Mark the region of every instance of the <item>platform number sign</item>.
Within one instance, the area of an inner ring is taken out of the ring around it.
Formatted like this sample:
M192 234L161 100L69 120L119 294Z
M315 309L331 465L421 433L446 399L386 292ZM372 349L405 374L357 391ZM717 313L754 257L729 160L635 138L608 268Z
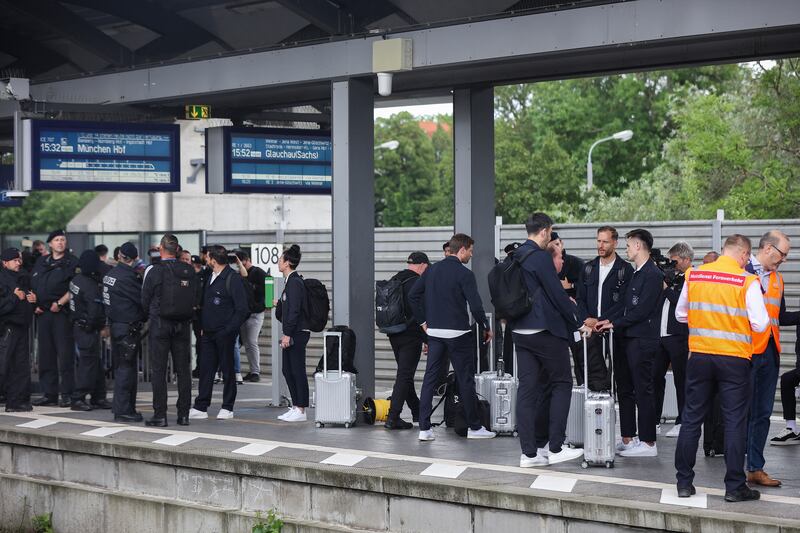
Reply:
M273 277L280 275L278 269L278 261L283 251L283 244L252 244L251 250L252 254L252 263L259 267Z

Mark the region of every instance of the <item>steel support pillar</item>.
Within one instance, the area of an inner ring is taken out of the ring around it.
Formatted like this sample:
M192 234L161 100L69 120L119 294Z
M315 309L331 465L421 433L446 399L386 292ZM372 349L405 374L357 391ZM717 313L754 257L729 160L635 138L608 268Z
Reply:
M494 142L493 90L490 86L465 89L456 89L453 94L455 169L454 182L455 232L468 234L475 240L474 253L471 263L471 267L476 276L479 293L487 312L492 310L486 277L494 264L495 243Z
M333 285L333 323L351 326L357 337L355 365L358 370L357 382L364 396L374 397L375 371L374 332L374 175L373 162L374 128L373 121L374 93L372 76L332 82L332 128L333 150L332 205Z

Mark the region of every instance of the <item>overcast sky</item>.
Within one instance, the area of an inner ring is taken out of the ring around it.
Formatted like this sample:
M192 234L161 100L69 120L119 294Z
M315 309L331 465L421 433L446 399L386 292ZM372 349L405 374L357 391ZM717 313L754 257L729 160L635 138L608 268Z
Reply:
M392 115L403 111L407 111L413 115L418 117L425 116L434 116L440 114L452 114L452 103L447 103L445 104L436 104L409 106L378 108L374 109L374 118L386 118Z

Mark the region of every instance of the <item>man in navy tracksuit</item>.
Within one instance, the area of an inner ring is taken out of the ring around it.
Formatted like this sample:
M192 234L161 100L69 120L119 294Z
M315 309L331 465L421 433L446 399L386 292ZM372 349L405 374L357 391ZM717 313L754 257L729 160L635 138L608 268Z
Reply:
M464 234L455 234L450 241L450 255L443 260L429 267L415 284L408 297L416 318L428 335L428 358L420 397L419 440L430 441L435 438L431 425L432 400L441 368L448 354L454 368L459 386L460 397L468 427L467 438L492 438L496 435L482 426L478 417L474 378L474 343L471 333L469 313L485 328L485 343L492 339L491 327L485 315L474 274L464 266L472 258L474 239Z
M234 343L242 325L250 315L244 284L241 277L228 266L227 252L223 246L209 246L208 253L211 273L204 290L201 323L202 328L198 364L200 377L194 406L189 413L189 419L204 419L208 417L207 410L210 404L213 387L214 374L219 367L222 371L224 384L222 405L216 419L232 419L237 390L234 368Z
M528 292L533 301L528 313L511 321L510 325L516 350L519 385L517 396L517 419L522 453L520 460L520 467L544 466L582 457L584 450L562 447L565 437L567 420L571 398L572 378L571 374L569 342L574 339L574 332L580 329L588 333L589 329L583 326L576 305L568 297L558 277L551 254L546 248L551 239L553 220L545 213L533 213L526 222L528 240L513 253L520 263ZM536 448L535 422L540 405L540 397L545 388L551 391L549 422L549 450ZM548 377L547 387L541 386L540 376L543 371Z

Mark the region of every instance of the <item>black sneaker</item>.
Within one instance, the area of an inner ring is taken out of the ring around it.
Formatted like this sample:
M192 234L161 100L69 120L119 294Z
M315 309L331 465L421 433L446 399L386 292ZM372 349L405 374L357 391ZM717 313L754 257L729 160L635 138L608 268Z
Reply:
M43 396L31 402L33 406L55 406L59 405L59 401L57 397Z
M769 441L770 445L782 446L789 445L795 445L800 444L800 435L799 435L788 428L787 427Z
M696 488L692 485L685 487L677 487L677 494L679 498L687 498L692 496L696 494Z
M744 485L737 490L730 492L726 492L724 499L727 502L737 502L759 500L760 498L760 492L757 490L751 489L746 485Z
M33 410L33 409L30 403L23 403L25 404L13 405L15 406L6 405L5 412L11 412L9 413L18 412L29 412Z
M259 382L260 380L260 374L256 373L249 373L244 377L244 381L251 382Z

